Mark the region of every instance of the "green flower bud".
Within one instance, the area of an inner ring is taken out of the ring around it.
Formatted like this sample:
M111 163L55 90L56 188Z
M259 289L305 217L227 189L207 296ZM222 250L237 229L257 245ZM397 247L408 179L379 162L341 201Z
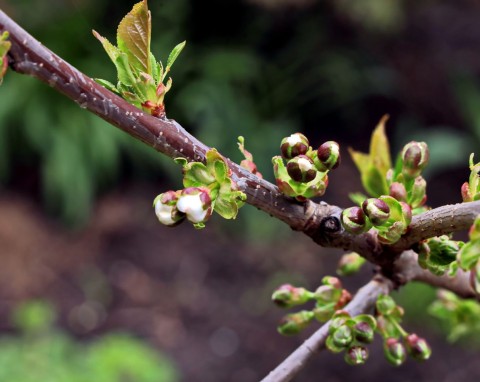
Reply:
M416 208L422 206L426 201L426 188L427 184L424 178L418 175L415 180L409 195L408 201L412 208Z
M182 222L185 218L185 214L181 212L177 209L177 203L180 192L178 191L168 191L161 194L156 197L153 204L157 218L163 224L169 226L173 226L177 225Z
M406 345L408 352L415 360L420 361L428 360L431 354L431 349L425 339L419 337L415 334L409 334L406 339Z
M357 323L356 323L354 327L353 328L353 333L355 340L356 340L363 343L367 343L367 344L372 342L374 337L374 330L367 322L361 321Z
M341 276L346 276L351 275L357 273L366 261L363 257L354 252L352 252L342 256L338 264L337 269L337 273Z
M400 204L402 208L402 213L404 217L406 225L408 226L411 222L412 216L412 208L408 204L404 202L400 202Z
M407 200L407 192L404 185L401 183L397 182L393 182L390 186L389 191L390 189L389 195L401 202L406 202Z
M283 308L288 308L297 305L303 304L311 299L312 293L308 291L304 288L295 287L289 284L284 284L278 288L273 292L272 299L275 304Z
M327 285L329 285L337 289L342 289L342 284L339 278L331 276L324 276L322 279L322 284Z
M343 226L347 232L354 234L359 234L365 232L370 226L365 218L365 214L363 210L359 207L351 207L346 209L342 211L341 217L341 221Z
M369 219L371 223L375 226L379 226L386 222L390 215L390 208L383 200L375 198L370 198L363 201L362 208L365 214Z
M421 171L425 168L428 163L429 157L429 152L427 144L424 142L417 142L413 141L404 146L402 153L403 165L402 170L402 174L406 177L410 178L414 178L420 175Z
M304 155L298 155L288 161L287 166L287 171L291 178L297 182L306 183L314 180L317 174L317 171L312 160L308 156Z
M320 305L317 304L313 311L316 320L320 322L326 322L331 319L336 310L335 308L336 304L336 302L332 303Z
M314 294L314 298L318 301L319 304L325 304L329 303L336 302L340 299L342 291L341 289L337 289L330 285L323 285L318 288L317 289Z
M353 336L352 331L350 327L346 325L341 325L343 326L338 327L332 335L332 342L338 347L343 347L343 348L347 347L351 344L353 340Z
M283 335L293 335L298 333L302 330L307 327L309 323L313 320L314 316L313 312L304 310L299 312L286 315L280 322L277 328L278 332Z
M340 148L337 142L333 141L327 141L321 145L317 150L317 157L318 161L316 163L318 170L324 172L328 170L332 170L337 168L340 164L341 160L340 152Z
M394 300L388 295L381 295L377 298L376 305L377 313L387 316L392 314L397 306Z
M391 364L395 366L399 366L405 362L407 354L406 350L404 345L395 338L388 338L384 344L384 353L387 359Z
M177 202L177 209L186 214L188 220L195 224L201 225L209 219L212 214L212 203L209 189L204 187L189 187L182 190Z
M368 358L368 349L362 346L351 346L345 353L344 360L345 360L347 364L354 366L361 365L365 363Z
M330 325L329 328L329 334L333 334L336 330L342 326L343 326L348 323L353 323L354 321L353 322L350 315L347 311L341 310L337 310L331 319Z
M299 133L296 133L282 139L281 143L281 147L280 147L283 158L287 159L291 159L297 156L306 154L309 148L309 142L307 138L303 134Z

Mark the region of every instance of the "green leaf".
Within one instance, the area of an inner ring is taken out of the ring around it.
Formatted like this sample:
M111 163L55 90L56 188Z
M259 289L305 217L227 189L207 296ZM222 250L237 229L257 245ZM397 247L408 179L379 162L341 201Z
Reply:
M121 52L118 48L113 45L104 37L103 37L94 30L92 32L95 37L101 42L103 47L113 63L115 64L118 57L121 53Z
M361 206L364 200L367 199L367 196L362 193L357 192L355 193L349 193L348 197L349 197L352 202L359 206Z
M115 86L115 85L110 82L106 80L95 78L95 80L96 82L104 87L109 90L113 92L118 93L118 89Z
M187 164L184 168L184 174L183 183L184 187L205 187L214 182L215 182L215 178L204 164L199 162L192 162Z
M392 167L390 155L389 143L385 133L385 124L390 116L384 115L376 127L372 135L370 145L370 156L374 164L383 175L386 175L386 172Z
M146 73L151 75L150 51L151 31L151 15L148 9L147 1L145 0L134 5L131 11L123 18L118 27L117 32L117 42L118 48L128 56L128 60L130 64L136 71Z
M117 56L114 62L117 69L117 73L119 81L128 86L133 86L136 82L136 78L129 64L127 54L122 53Z
M333 353L339 353L346 349L344 348L336 345L333 340L333 335L329 335L326 340L325 345L327 349Z
M458 254L458 258L459 266L464 270L468 271L477 264L480 259L480 240L474 240L476 241L471 241L465 244L461 249Z
M9 32L8 31L4 31L0 37L0 56L2 56L6 54L10 48L11 46L11 42L7 40L9 36Z
M163 75L163 79L164 79L166 75L170 70L173 64L176 60L184 48L186 44L186 41L184 41L175 46L169 55L166 66L165 71Z
M383 116L372 134L370 145L370 150L369 154L362 153L349 148L349 152L352 158L361 175L362 184L370 196L377 197L388 194L388 185L386 179L387 172L391 167L391 161L388 141L385 132L385 126L388 116Z

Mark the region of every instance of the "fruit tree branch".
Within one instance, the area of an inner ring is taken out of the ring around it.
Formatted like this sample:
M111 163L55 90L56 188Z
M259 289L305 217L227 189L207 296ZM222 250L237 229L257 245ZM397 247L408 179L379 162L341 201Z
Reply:
M328 333L330 320L320 328L262 380L262 382L286 382L291 381L312 357L324 348L325 343ZM364 313L371 311L377 299L380 294L388 294L392 288L392 284L388 279L381 277L376 277L359 290L350 303L344 308L352 317Z
M162 153L172 158L183 157L190 161L204 161L205 155L209 148L190 134L174 120L160 119L147 114L106 89L62 59L40 43L0 10L0 33L7 30L10 34L11 48L8 54L9 66L19 73L30 75L42 81L91 112ZM414 217L408 232L399 242L392 246L381 245L375 235L370 232L356 236L346 233L340 223L341 208L323 203L316 203L309 201L302 203L282 195L276 186L252 174L227 158L228 164L232 172L232 178L241 190L247 195L247 202L289 225L292 229L304 232L320 245L356 251L373 263L385 269L394 267L399 274L407 272L394 265L402 251L409 249L413 243L426 238L468 228L472 223L475 216L480 213L480 201L441 207ZM418 266L409 261L408 266L418 275L422 274ZM417 279L433 283L434 277L427 278L418 276Z

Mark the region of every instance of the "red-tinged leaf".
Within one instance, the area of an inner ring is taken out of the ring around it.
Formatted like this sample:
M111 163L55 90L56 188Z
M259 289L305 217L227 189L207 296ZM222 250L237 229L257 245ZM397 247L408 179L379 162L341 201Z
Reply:
M144 72L152 76L151 68L150 53L151 29L151 15L147 5L147 1L145 0L134 5L131 11L123 18L118 27L117 32L117 40L118 48L123 52L127 54L130 65L139 72Z

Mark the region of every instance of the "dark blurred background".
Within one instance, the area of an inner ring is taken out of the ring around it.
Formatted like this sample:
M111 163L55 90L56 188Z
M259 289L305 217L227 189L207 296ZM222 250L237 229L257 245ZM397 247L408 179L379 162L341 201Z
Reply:
M308 239L250 207L244 207L236 221L224 221L216 217L200 232L185 224L171 230L158 223L150 205L157 193L181 187L181 173L173 162L100 120L34 79L8 72L0 93L0 381L30 381L223 381L246 382L259 380L292 351L314 328L295 338L280 337L275 328L283 313L269 302L271 291L285 281L315 290L324 274L334 274L340 252L319 248ZM227 1L149 0L153 26L152 49L157 58L164 60L174 45L187 39L187 46L172 70L174 85L166 98L167 114L206 143L238 162L237 137L242 134L261 172L272 181L271 156L276 155L281 138L299 130L308 136L313 147L329 139L341 142L343 163L331 176L325 201L349 207L348 192L361 191L360 179L345 149L367 150L371 132L383 113L391 115L387 130L394 154L410 139L427 141L432 157L427 173L429 206L461 201L460 186L468 177L468 156L472 151L480 155L480 1L318 0L233 0ZM91 32L93 28L114 42L116 26L135 2L102 0L1 1L1 9L49 48L88 75L115 81L115 69ZM428 338L434 350L431 360L421 366L411 361L397 370L389 366L383 357L380 342L372 346L371 360L362 368L347 367L340 356L322 354L303 371L298 381L386 380L469 381L480 378L477 347L471 343L448 345L440 326L424 312L435 294L429 287L412 286L397 295L406 309L406 327ZM353 292L369 278L373 270L367 265L361 275L345 281Z

